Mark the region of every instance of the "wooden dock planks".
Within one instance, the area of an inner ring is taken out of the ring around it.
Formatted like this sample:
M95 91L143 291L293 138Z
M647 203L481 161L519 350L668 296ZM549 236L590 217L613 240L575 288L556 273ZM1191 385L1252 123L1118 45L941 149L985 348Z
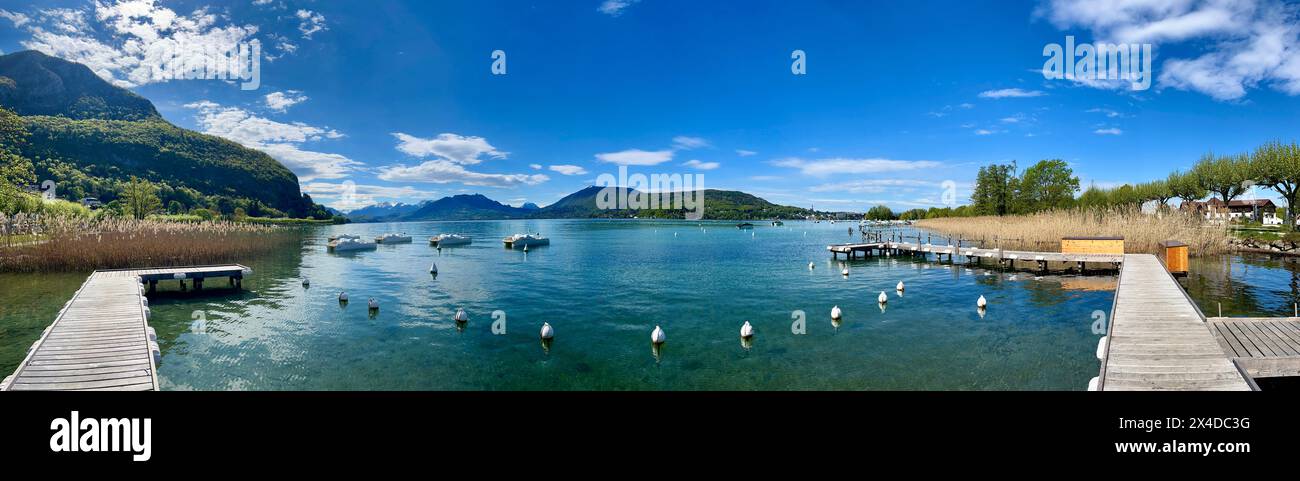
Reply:
M95 271L91 275L59 314L4 386L2 390L83 390L154 391L159 389L155 360L156 340L150 338L147 302L142 292L141 281L145 279L171 279L181 273L185 278L228 277L242 276L251 271L242 265L229 265Z
M1219 317L1207 319L1211 329L1223 350L1231 356L1253 377L1300 376L1300 318L1232 318Z
M1124 258L1111 319L1100 379L1099 390L1250 390L1250 385L1234 365L1192 302L1155 256L1148 254L1127 254Z

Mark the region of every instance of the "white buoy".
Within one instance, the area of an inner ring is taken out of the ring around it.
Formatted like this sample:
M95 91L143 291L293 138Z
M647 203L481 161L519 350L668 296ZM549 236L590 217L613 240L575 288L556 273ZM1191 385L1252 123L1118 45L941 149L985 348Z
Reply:
M901 281L900 280L896 286L896 290L901 292L905 290L905 286L903 282Z
M745 321L740 330L740 336L745 339L751 338L754 334L753 328L751 324L747 321Z
M379 309L379 305L378 301L373 298L369 298L368 303L368 308L371 310L377 310Z
M1087 391L1099 391L1099 377L1094 377L1089 380Z
M429 269L430 274L435 274L435 276L438 272L438 267L437 269L436 263L432 263Z
M1098 360L1103 360L1105 356L1106 348L1108 339L1107 336L1102 336L1099 340L1096 351L1096 356Z
M525 245L523 248L523 252L528 252L528 245Z
M808 267L810 270L815 269L815 265L813 262L809 262Z
M657 325L651 334L651 340L654 345L663 344L666 340L666 336L664 332L661 327Z
M978 298L977 303L977 307L983 308L987 306L987 301L983 295L982 295Z
M454 316L454 320L459 323L463 323L468 321L468 317L466 313L462 308L458 308L458 309Z
M554 335L553 329L549 323L544 322L542 328L541 326L540 335L541 339L546 340L553 339Z
M842 275L844 276L848 276L849 274L849 270L846 268L845 267L842 271Z
M348 300L348 294L344 291L340 292L338 298L340 302L347 302Z
M888 298L884 291L881 291L878 297L878 301L880 304L884 304L888 302Z
M837 306L834 306L831 311L831 318L835 320L839 320L841 317L842 313L841 309Z

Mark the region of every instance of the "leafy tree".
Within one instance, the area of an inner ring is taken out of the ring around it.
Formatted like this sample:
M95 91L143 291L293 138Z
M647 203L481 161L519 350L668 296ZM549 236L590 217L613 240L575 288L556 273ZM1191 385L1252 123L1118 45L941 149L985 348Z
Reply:
M136 219L144 219L150 214L160 209L162 205L157 195L157 187L148 181L131 176L130 181L124 184L124 188L120 195L123 208L123 213Z
M978 172L975 186L971 198L973 207L979 215L1005 215L1013 213L1015 193L1018 189L1018 180L1015 172L1016 168L1014 163L1006 165L997 164L981 167Z
M1025 170L1018 184L1021 212L1033 212L1050 209L1067 208L1073 205L1075 193L1079 190L1079 181L1067 163L1059 159L1042 160Z
M868 210L865 217L872 220L893 220L895 216L891 209L884 205L876 205Z
M1265 143L1251 154L1249 165L1249 175L1260 185L1266 186L1277 192L1286 202L1288 207L1295 205L1300 198L1300 147L1294 142L1288 145L1277 141ZM1292 230L1296 230L1294 215L1291 209L1287 209L1284 214L1287 226Z
M1201 183L1194 172L1188 172L1174 171L1165 180L1171 194L1185 202L1191 202L1200 200L1208 195L1208 191Z
M1206 153L1194 166L1192 171L1204 189L1219 195L1225 204L1244 193L1247 188L1246 183L1249 177L1249 157L1244 155L1228 157L1217 157L1210 153Z
M917 209L911 209L899 214L898 218L901 220L918 220L927 218L928 213L926 209L915 208ZM934 208L930 209L934 211Z

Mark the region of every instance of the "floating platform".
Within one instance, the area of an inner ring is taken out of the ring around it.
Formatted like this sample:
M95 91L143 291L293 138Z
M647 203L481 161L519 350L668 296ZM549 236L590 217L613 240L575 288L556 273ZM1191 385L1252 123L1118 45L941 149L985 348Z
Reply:
M887 252L915 255L934 255L939 258L946 255L951 262L955 256L962 256L971 262L984 259L994 260L999 263L1036 262L1041 270L1046 270L1048 262L1068 263L1077 266L1082 270L1086 263L1097 264L1106 264L1113 269L1118 269L1125 259L1125 255L1121 254L1042 252L982 248L966 246L944 245L882 241L878 242L835 244L826 247L837 259L840 253L851 259L860 255L865 257L881 255Z

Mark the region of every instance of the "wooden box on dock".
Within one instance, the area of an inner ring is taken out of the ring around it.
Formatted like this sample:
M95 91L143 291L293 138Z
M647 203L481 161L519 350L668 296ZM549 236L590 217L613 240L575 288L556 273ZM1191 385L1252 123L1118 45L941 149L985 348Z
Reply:
M1160 256L1163 263L1169 272L1176 275L1187 275L1189 264L1188 255L1188 245L1178 241L1166 241L1160 243Z
M1063 237L1061 241L1061 253L1066 254L1124 254L1124 237Z

